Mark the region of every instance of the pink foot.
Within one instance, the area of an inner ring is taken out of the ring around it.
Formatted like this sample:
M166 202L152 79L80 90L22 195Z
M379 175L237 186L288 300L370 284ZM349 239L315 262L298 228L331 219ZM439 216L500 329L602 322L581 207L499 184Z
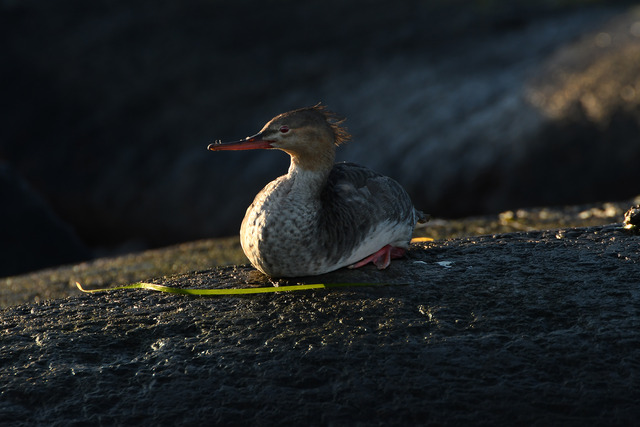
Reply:
M391 259L395 259L403 257L406 251L404 248L394 247L390 245L387 245L382 248L373 254L356 263L349 266L348 268L353 269L361 267L369 263L374 263L379 270L387 268L390 264Z

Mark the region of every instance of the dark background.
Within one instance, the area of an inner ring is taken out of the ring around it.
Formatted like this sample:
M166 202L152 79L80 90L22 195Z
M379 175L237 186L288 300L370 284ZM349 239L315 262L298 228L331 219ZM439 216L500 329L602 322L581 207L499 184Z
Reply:
M256 132L272 115L321 101L345 117L354 140L340 150L338 159L356 161L396 178L407 188L418 207L438 217L461 217L529 206L558 205L630 198L640 193L640 10L627 1L271 1L236 1L132 2L124 1L37 0L1 3L0 32L2 110L0 118L0 276L93 257L203 238L236 234L245 209L262 186L287 170L287 155L273 152L214 153L204 150L214 139L237 139Z

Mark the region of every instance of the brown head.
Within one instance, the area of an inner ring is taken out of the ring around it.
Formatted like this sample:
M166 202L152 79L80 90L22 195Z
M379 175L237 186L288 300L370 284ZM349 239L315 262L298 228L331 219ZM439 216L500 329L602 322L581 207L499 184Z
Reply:
M346 129L340 126L344 120L340 118L321 104L315 106L303 108L278 115L268 122L259 133L243 140L225 143L219 142L209 145L208 149L213 151L232 150L267 149L279 149L288 153L291 157L294 164L308 170L331 169L335 156L335 147L347 141L350 137Z

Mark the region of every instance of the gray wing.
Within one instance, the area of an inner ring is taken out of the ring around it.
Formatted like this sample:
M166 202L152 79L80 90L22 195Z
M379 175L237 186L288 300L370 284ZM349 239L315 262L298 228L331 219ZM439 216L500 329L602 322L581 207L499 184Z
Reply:
M391 223L410 224L411 230L421 215L416 212L409 196L399 183L368 168L352 163L337 163L331 171L321 197L323 207L320 216L320 228L322 234L319 238L326 253L332 258L336 259L357 246L374 231L376 224L387 221Z

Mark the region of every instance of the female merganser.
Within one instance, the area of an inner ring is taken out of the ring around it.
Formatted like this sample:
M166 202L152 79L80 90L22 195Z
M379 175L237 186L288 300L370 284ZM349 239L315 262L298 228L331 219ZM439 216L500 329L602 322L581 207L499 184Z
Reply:
M287 174L269 183L256 197L246 212L240 231L241 244L244 252L254 267L271 277L292 277L323 274L346 266L357 268L372 262L381 270L390 265L390 259L402 257L408 247L416 222L426 222L427 216L414 208L408 194L395 180L353 163L334 163L335 147L347 141L350 136L336 115L319 104L281 114L269 121L258 134L239 141L223 143L218 141L208 146L209 150L281 149L290 155L291 163Z

